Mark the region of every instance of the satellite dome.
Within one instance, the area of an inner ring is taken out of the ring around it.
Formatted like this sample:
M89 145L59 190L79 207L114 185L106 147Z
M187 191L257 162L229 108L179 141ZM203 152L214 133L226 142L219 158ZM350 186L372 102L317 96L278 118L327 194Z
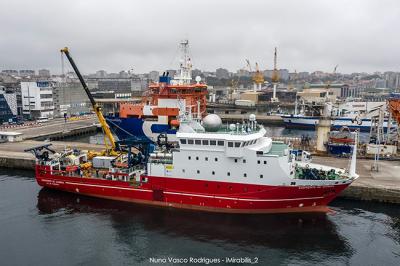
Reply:
M256 119L256 115L254 114L250 114L249 117L250 122L251 121L255 121Z
M203 120L203 125L206 131L213 132L214 132L218 131L222 124L222 120L221 119L218 115L214 114L208 114Z

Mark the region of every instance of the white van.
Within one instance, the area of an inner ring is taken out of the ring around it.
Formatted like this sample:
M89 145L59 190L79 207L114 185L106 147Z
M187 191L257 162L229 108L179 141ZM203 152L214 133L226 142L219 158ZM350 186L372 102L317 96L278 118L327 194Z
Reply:
M35 121L39 123L44 123L49 121L50 120L46 117L40 117Z

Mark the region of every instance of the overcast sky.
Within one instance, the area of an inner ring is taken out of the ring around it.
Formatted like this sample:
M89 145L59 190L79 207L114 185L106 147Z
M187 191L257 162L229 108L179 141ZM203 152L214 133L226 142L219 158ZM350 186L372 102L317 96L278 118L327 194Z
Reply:
M100 69L110 72L116 72L133 68L136 73L176 68L179 40L189 38L194 67L204 70L214 70L221 66L233 71L245 66L245 59L259 63L261 69L271 69L273 64L273 48L278 46L278 68L286 68L292 71L310 71L321 70L331 72L336 64L339 72L346 73L366 71L400 71L400 1L336 0L296 0L291 1L279 0L272 1L262 0L129 0L1 0L0 5L0 69L31 69L48 68L54 73L61 73L60 47L69 46L72 55L83 73L90 73Z

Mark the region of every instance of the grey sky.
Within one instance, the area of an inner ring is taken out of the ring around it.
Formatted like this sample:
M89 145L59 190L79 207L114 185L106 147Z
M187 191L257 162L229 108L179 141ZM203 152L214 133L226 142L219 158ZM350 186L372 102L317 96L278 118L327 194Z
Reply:
M135 72L145 72L176 67L177 46L180 39L189 38L194 67L206 70L214 70L218 67L225 67L232 71L245 66L245 58L258 63L262 69L272 69L273 50L276 45L279 53L278 68L287 68L291 71L332 71L335 65L339 65L338 72L346 73L360 71L400 71L400 36L399 32L400 18L400 1L395 1L308 0L287 1L245 0L113 0L72 0L68 1L48 0L1 0L0 5L0 69L48 68L55 72L60 72L61 64L59 48L68 45L81 71L87 73L102 69L111 72L133 68Z

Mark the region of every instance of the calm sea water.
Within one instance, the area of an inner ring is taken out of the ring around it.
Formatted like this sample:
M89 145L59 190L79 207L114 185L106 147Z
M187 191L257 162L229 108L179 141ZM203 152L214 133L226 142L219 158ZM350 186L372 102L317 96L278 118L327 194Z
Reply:
M396 205L377 204L354 201L336 200L331 204L332 214L242 215L214 214L157 208L97 199L39 188L34 179L34 173L29 171L0 170L0 265L172 265L167 258L194 258L219 259L223 260L227 257L258 259L258 265L400 265L400 207ZM151 259L167 259L166 263L150 263Z

